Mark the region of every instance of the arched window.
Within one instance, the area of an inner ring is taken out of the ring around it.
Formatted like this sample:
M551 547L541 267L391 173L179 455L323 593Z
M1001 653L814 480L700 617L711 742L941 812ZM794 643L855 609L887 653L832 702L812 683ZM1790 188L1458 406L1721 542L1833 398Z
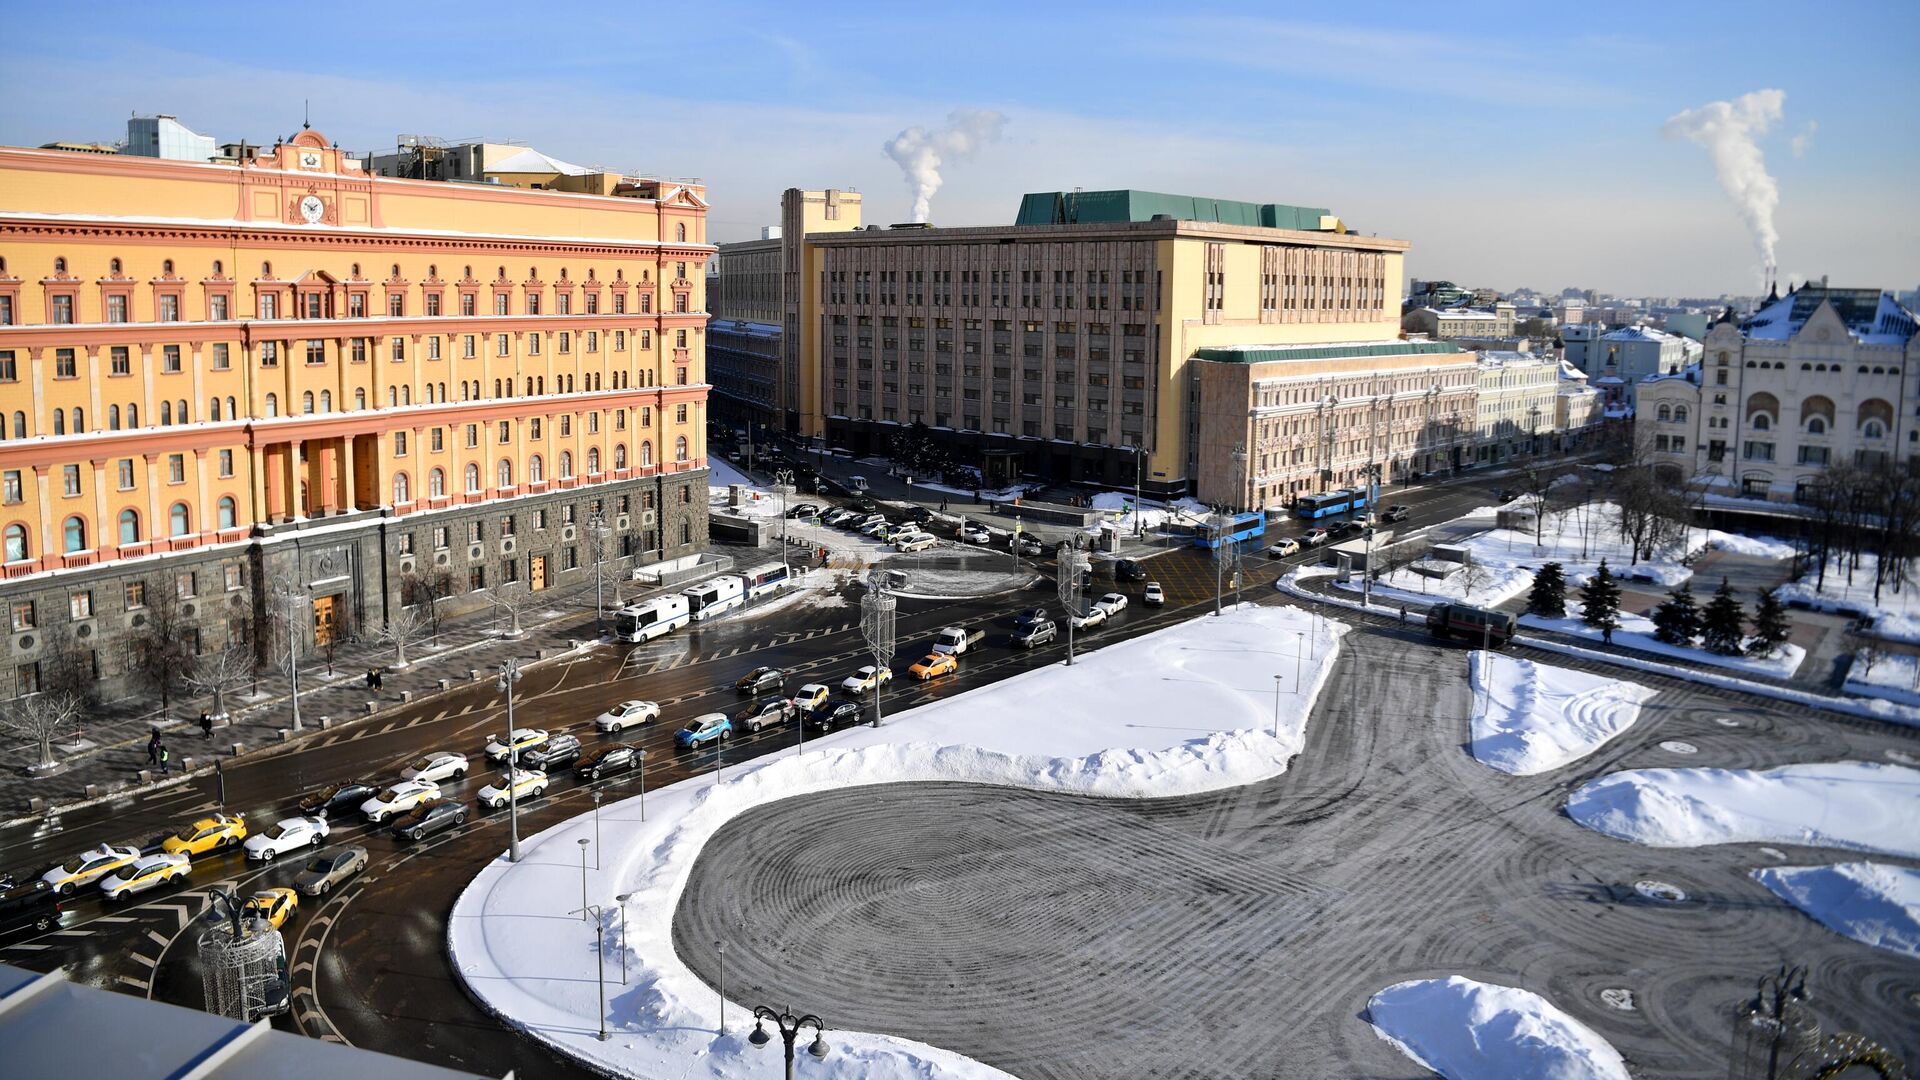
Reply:
M138 413L138 406L134 403L129 403L127 407L127 424L128 428L139 428Z
M391 275L392 279L397 280L401 277L399 264L392 264L391 269Z
M121 512L118 519L119 542L123 545L138 543L140 539L140 529L138 513L130 508Z
M445 478L443 470L437 467L432 469L429 475L429 497L441 497L445 495Z
M229 418L237 420L239 417L235 397L229 395L226 399L226 410Z
M65 411L55 408L52 413L53 431L53 435L61 435L65 434ZM165 408L165 404L163 401L163 412Z
M624 443L614 445L614 467L616 470L625 469L627 466L627 451Z
M265 279L272 279L272 270L271 263L267 261L263 261L261 269L261 277Z
M570 452L562 450L559 457L559 479L566 479L572 478L573 474L572 456Z
M1770 424L1767 414L1756 414L1751 419L1751 425L1754 430L1759 431L1764 431L1769 430Z
M15 411L13 415L13 437L17 439L25 438L27 434L26 417L24 411Z
M237 508L235 499L231 496L222 496L217 502L218 526L222 530L235 528L237 523Z
M1689 415L1689 410L1684 404L1675 406L1674 413L1674 420L1677 422L1687 422Z
M24 525L16 523L6 526L4 537L4 562L20 562L29 559L28 533Z
M1827 429L1826 421L1820 417L1813 417L1807 421L1806 429L1809 434L1816 435L1821 435L1826 433Z
M303 392L301 402L303 414L313 414L315 411L315 395L310 391Z
M64 523L64 551L70 554L85 551L87 547L86 538L86 526L84 520L78 516L71 516Z
M271 392L266 395L265 402L265 414L269 417L273 417L278 416L277 405L277 396Z
M497 487L501 489L512 487L512 464L510 460L502 458L497 464Z
M598 447L590 447L587 452L586 467L588 476L599 475L601 471L600 464L600 455Z
M67 260L63 257L57 257L54 261L54 269L56 273L64 274L67 270Z
M74 434L81 434L85 432L84 413L80 407L75 407L72 411L72 430Z
M121 417L119 405L109 405L109 430L120 430L120 423Z
M332 410L332 400L330 390L323 390L320 395L319 404L319 411L323 413L330 413Z
M163 260L163 274L170 276L174 273L174 263L172 259Z
M1862 437L1868 439L1879 439L1884 437L1885 429L1879 420L1868 420L1862 425L1861 432Z
M393 482L393 500L396 505L404 504L410 501L410 487L408 475L404 473L396 473Z
M528 478L530 483L540 483L544 481L543 457L539 454L534 454L529 457L528 468Z
M654 464L653 457L653 453L650 440L642 442L640 450L640 464L642 468L650 467Z
M176 503L171 507L169 516L170 534L176 537L188 535L190 522L188 509L185 503Z
M354 410L364 410L366 407L366 393L364 388L356 388L354 398Z
M110 259L110 273L117 275L122 272L122 261L118 258Z
M216 422L221 421L223 417L220 399L217 396L210 399L209 419Z
M676 462L686 462L688 459L688 441L685 436L681 436L676 439L675 450L675 458Z
M676 239L680 242L685 242L687 238L687 228L685 223L679 223L676 227Z
M186 424L190 422L190 415L187 401L183 399L177 402L177 407L176 412L177 422L181 424Z
M223 262L219 260L214 260L212 267L213 275L217 277L223 273Z
M479 465L470 462L466 467L465 473L466 489L467 493L475 493L481 490Z
M1657 414L1658 421L1670 421L1672 418L1672 411L1670 406L1663 403L1658 407Z
M411 389L410 385L403 385L401 388L401 405L406 406L411 405Z

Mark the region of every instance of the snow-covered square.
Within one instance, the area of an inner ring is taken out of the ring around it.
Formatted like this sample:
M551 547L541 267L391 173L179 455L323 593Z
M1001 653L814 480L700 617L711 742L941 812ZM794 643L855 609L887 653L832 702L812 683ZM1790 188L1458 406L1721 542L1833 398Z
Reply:
M1523 776L1545 772L1583 758L1629 728L1638 718L1642 704L1657 692L1639 684L1478 650L1471 657L1476 699L1471 725L1473 757L1502 772Z

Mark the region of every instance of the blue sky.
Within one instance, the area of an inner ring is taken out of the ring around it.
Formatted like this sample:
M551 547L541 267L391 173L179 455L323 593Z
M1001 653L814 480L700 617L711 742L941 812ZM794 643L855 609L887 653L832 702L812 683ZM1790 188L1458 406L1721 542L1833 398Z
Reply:
M1759 143L1778 186L1781 271L1904 289L1920 284L1920 65L1912 60L1920 3L1556 4L801 4L511 5L477 1L458 4L173 5L0 3L0 143L120 138L129 113L168 112L220 139L268 140L294 131L309 97L316 127L352 150L390 148L399 132L523 141L568 160L704 178L710 189L714 239L745 239L774 218L784 187L852 187L866 193L868 221L906 220L910 191L882 145L908 125L940 126L952 109L992 109L1007 117L1001 139L944 168L932 219L950 225L1009 222L1024 191L1124 186L1331 207L1359 229L1411 240L1410 273L1502 288L1584 286L1627 293L1710 295L1751 288L1758 276L1755 248L1702 147L1660 134L1672 114L1767 87L1785 91L1783 118Z

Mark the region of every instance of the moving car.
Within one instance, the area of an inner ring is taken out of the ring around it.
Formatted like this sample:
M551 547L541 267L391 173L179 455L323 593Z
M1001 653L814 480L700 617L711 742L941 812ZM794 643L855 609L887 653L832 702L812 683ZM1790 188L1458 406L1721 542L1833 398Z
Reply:
M890 681L892 676L890 668L883 668L872 665L864 665L841 682L841 689L854 693L865 693L875 690L880 685Z
M1403 504L1396 504L1386 507L1381 516L1381 520L1385 522L1396 522L1404 520L1410 515L1411 507Z
M928 654L920 661L910 667L910 673L920 680L925 681L939 676L957 672L958 662L953 654L934 652Z
M1153 606L1164 605L1165 599L1161 584L1156 581L1151 581L1146 584L1143 594L1142 601L1144 605Z
M1145 571L1135 559L1121 559L1115 564L1114 573L1117 580L1125 582L1141 581L1145 579Z
M1279 541L1268 547L1267 554L1269 558L1280 558L1297 554L1301 549L1301 542L1290 537Z
M192 856L237 845L247 837L248 831L242 814L215 814L196 821L164 839L161 850L169 854Z
M498 810L519 799L541 796L550 782L546 773L531 769L513 768L509 772L499 775L494 782L482 788L477 794L478 802L489 809Z
M651 701L633 699L616 705L599 715L595 722L597 729L604 732L617 733L627 727L650 723L658 719L660 712L659 704Z
M985 638L985 631L955 626L950 626L937 631L931 651L958 656L965 654L971 647L980 643Z
M596 781L606 774L633 769L641 762L643 752L637 747L621 744L600 747L580 759L575 765L576 773L589 781Z
M553 735L543 746L523 752L520 756L520 764L528 768L545 772L549 772L570 766L582 755L582 745L578 737L570 734Z
M932 521L936 516L933 511L923 506L912 506L905 512L905 516L911 521L922 524Z
M830 691L826 685L817 683L809 683L803 685L790 700L791 704L799 710L808 710L818 706L828 698Z
M317 897L327 893L364 869L368 862L368 853L364 847L354 846L320 854L311 860L295 880L295 889L310 897Z
M486 757L491 761L497 762L506 761L510 755L517 757L519 753L544 743L550 735L544 729L516 729L512 734L513 744L509 749L503 736L496 734L489 736L485 749Z
M424 803L396 820L391 831L396 838L418 841L428 835L464 824L468 818L468 810L463 804L445 800Z
M781 668L765 666L754 669L736 681L736 691L747 694L758 694L768 690L778 690L783 689L789 674Z
M360 809L371 823L377 825L426 801L440 797L439 785L431 781L403 781L387 788L364 802Z
M468 767L467 755L448 751L440 751L427 754L412 763L400 773L404 780L427 780L438 782L450 779L457 780L465 777Z
M1010 548L1016 554L1026 556L1039 556L1045 554L1046 546L1042 541L1030 534L1021 533L1010 540Z
M1440 603L1429 607L1425 616L1431 635L1444 639L1457 634L1470 645L1485 645L1491 647L1503 647L1511 640L1515 632L1516 620L1510 613L1454 603Z
M1329 530L1317 527L1307 531L1301 538L1301 542L1304 547L1315 547L1326 543L1329 537Z
M1049 619L1027 624L1024 628L1017 629L1012 636L1011 641L1014 646L1030 649L1055 640L1058 632L1056 624Z
M973 522L969 522L962 525L958 531L958 535L961 540L971 543L983 545L990 543L991 539L991 532L986 526Z
M21 885L11 885L0 889L0 934L9 934L29 927L40 934L52 930L59 925L61 905L58 892L41 879Z
M1106 612L1109 617L1116 615L1128 608L1128 599L1123 593L1111 592L1103 595L1093 602L1094 606Z
M687 722L675 735L676 746L687 749L694 749L709 741L724 741L730 738L733 732L730 718L725 713L711 712L696 716Z
M732 721L734 725L756 733L768 727L783 724L793 716L795 711L794 704L785 698L772 697L758 700L735 712Z
M293 817L276 822L273 826L248 838L243 846L247 860L271 860L286 852L307 846L318 847L331 831L326 819L315 817Z
M256 919L266 922L273 929L280 929L298 909L298 894L294 889L282 887L261 890L254 893L246 901L241 912L243 920Z
M139 848L129 845L104 844L79 854L47 870L39 879L60 895L71 895L81 886L92 883L108 873L132 862L140 857Z
M355 811L370 797L379 791L375 786L356 780L349 780L330 785L301 799L297 807L302 815L326 817L342 811L350 812Z
M1096 606L1091 606L1085 613L1072 616L1070 620L1073 628L1077 630L1088 629L1102 625L1108 620L1108 612L1103 608Z
M1014 616L1014 624L1017 629L1023 628L1036 622L1047 621L1051 618L1046 608L1042 607L1034 607L1027 609L1023 609Z
M857 723L861 720L865 707L861 701L847 698L839 698L825 702L805 715L804 725L823 731Z
M167 882L186 876L190 873L190 859L186 854L161 853L142 857L118 869L101 880L100 887L108 899L119 900L135 893L146 891Z

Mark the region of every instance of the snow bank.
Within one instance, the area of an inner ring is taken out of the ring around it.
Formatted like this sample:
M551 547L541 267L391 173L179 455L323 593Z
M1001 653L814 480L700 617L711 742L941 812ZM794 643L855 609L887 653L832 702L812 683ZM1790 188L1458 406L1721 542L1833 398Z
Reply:
M1920 643L1920 585L1907 582L1897 594L1890 585L1884 588L1878 603L1874 598L1874 582L1877 571L1877 556L1862 554L1858 568L1851 575L1852 584L1836 560L1830 561L1823 588L1815 589L1819 578L1817 567L1798 580L1779 587L1778 594L1781 600L1801 603L1818 610L1857 613L1874 617L1874 635L1891 640Z
M1368 1017L1378 1035L1420 1065L1451 1080L1629 1080L1623 1057L1602 1037L1540 995L1524 990L1453 976L1446 979L1402 982L1378 992L1368 1003Z
M1470 659L1476 696L1471 725L1473 757L1495 769L1514 775L1536 775L1583 758L1626 730L1638 719L1641 705L1658 692L1642 685L1476 650Z
M1869 670L1860 654L1856 653L1843 689L1845 693L1879 698L1911 705L1920 705L1920 656L1910 654L1877 657Z
M714 992L679 961L672 944L672 917L701 848L728 820L756 806L812 792L903 781L962 781L1112 797L1161 797L1245 785L1282 773L1303 744L1305 723L1347 628L1298 609L1245 605L1220 618L1202 618L1096 651L1069 667L1053 665L893 716L879 729L859 726L806 742L806 752L765 757L645 795L644 813L634 797L600 807L601 869L589 878L590 902L606 905L609 977L624 957L632 971L629 985L609 987L609 1041L599 1042L593 924L554 915L579 909L581 882L576 840L595 835L592 815L578 817L524 841L520 863L491 862L462 893L449 920L449 947L455 968L482 1004L532 1036L616 1076L732 1078L763 1072L772 1059L747 1047L742 1025L718 1037ZM1002 1077L1000 1071L944 1050L884 1035L834 1031L832 1057L806 1070L817 1078L894 1080ZM615 895L630 894L624 940ZM1285 676L1276 725L1275 673Z
M1769 656L1725 655L1701 648L1664 643L1654 637L1654 624L1649 617L1622 610L1617 615L1619 626L1612 637L1615 646L1674 658L1689 662L1784 679L1792 677L1806 657L1805 648L1788 641ZM1603 632L1580 621L1583 604L1569 597L1566 617L1557 619L1527 614L1519 616L1520 624L1599 642L1603 640Z
M1127 506L1134 501L1130 492L1103 492L1092 496L1092 508L1105 512L1104 522L1113 524L1124 532L1134 531L1136 514L1143 529L1154 530L1167 523L1193 523L1202 520L1211 513L1211 509L1190 496L1171 503L1156 502L1150 499L1140 500L1137 512L1128 512ZM1088 532L1099 532L1099 525L1090 528Z
M1817 921L1845 937L1920 960L1920 869L1868 862L1857 862L1822 866L1768 867L1752 872L1755 879Z
M1781 843L1831 847L1920 858L1920 829L1913 828L1920 801L1920 770L1879 763L1837 762L1789 765L1762 771L1712 768L1635 770L1612 774L1586 784L1569 796L1566 813L1581 825L1616 838L1659 847L1687 847L1727 843Z
M1796 549L1791 543L1770 537L1753 537L1716 531L1709 532L1709 546L1729 554L1774 559L1791 559L1796 553Z

